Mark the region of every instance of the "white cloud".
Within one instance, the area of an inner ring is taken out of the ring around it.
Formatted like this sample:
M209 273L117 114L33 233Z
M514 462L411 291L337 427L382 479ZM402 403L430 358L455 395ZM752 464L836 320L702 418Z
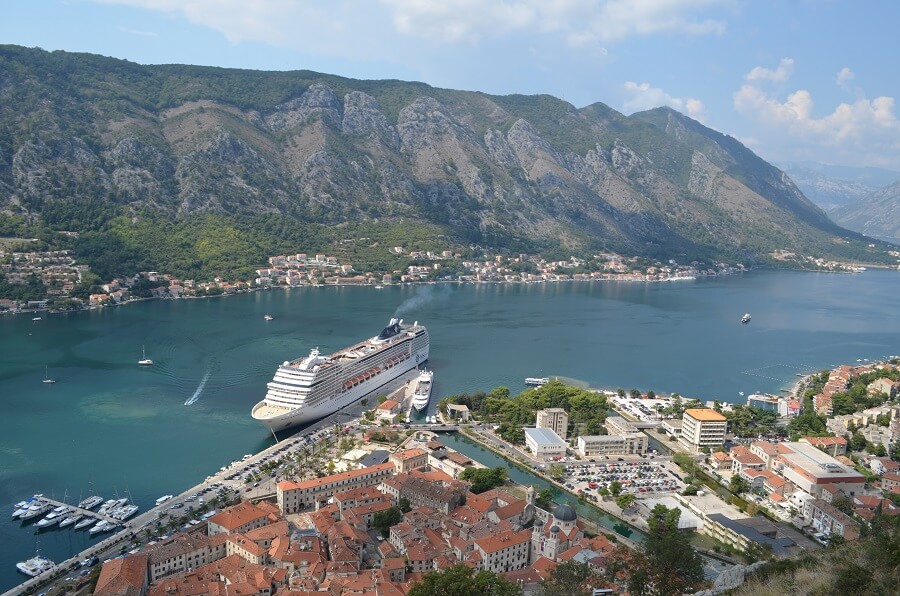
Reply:
M463 40L472 41L501 36L514 31L537 33L560 33L572 45L600 44L613 43L634 36L668 33L691 35L722 34L726 25L720 20L692 18L691 14L699 9L724 4L723 0L604 0L589 2L574 0L529 0L501 1L465 0L381 0L393 13L393 20L398 30L405 34L451 42Z
M341 0L269 0L264 2L240 0L93 0L100 3L125 5L182 16L190 22L220 31L232 42L257 41L295 49L307 49L311 43L320 41L325 33L338 36L341 43L352 45L360 38L379 37L382 45L391 43L391 33L435 43L471 43L500 38L512 33L531 35L560 35L569 45L609 44L631 37L658 34L703 35L724 33L725 25L721 20L693 16L705 10L729 4L730 0ZM368 52L379 49L368 45L361 51Z
M840 103L830 112L817 117L812 94L803 88L794 91L782 100L748 81L733 96L733 105L738 112L752 119L758 127L757 134L766 131L765 144L770 147L779 146L783 154L791 146L807 152L829 150L834 160L841 159L846 163L896 163L900 155L900 122L894 110L895 98L885 96L868 99L860 92L859 98L851 103ZM837 81L845 83L852 79L852 72L845 68L838 75ZM750 72L775 74L781 67L773 71L758 66ZM747 81L774 80L771 76L761 76L751 80L748 74Z
M654 87L647 83L640 84L630 81L624 82L624 88L631 95L623 104L623 109L627 114L662 106L668 106L680 111L697 120L703 121L704 115L704 105L700 100L693 98L680 98L672 96L660 88Z
M794 60L789 58L783 58L776 69L772 70L759 66L752 69L746 76L747 81L768 80L774 82L786 82L790 77L793 70Z
M855 77L855 75L850 68L844 66L838 73L836 77L836 82L838 86L845 90L850 90L849 84Z

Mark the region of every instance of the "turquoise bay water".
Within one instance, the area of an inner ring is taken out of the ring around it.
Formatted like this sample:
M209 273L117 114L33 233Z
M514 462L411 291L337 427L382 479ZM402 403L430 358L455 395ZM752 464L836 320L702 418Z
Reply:
M249 410L261 397L277 363L317 347L327 353L377 332L399 308L400 316L427 324L431 337L431 367L435 372L434 403L444 395L505 385L518 392L525 376L562 375L601 387L669 391L706 400L739 401L738 391L776 391L793 383L796 373L900 353L900 272L870 271L859 275L765 272L703 280L652 284L591 282L536 285L444 285L373 288L311 288L262 292L209 300L155 301L66 315L49 315L34 323L30 316L0 317L0 503L7 507L0 517L0 592L21 580L13 565L35 551L31 528L11 523L7 506L36 492L77 500L91 488L108 498L127 491L144 509L159 495L178 492L234 459L271 443L272 437L249 417ZM59 561L88 542L85 532L43 531L39 540L43 554ZM155 366L138 367L142 344ZM58 383L43 384L45 365ZM738 323L744 311L754 315L749 326Z

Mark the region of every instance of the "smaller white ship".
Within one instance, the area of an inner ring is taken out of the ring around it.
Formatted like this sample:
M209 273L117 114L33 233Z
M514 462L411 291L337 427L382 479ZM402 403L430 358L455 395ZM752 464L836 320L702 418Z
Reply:
M31 577L35 577L55 567L55 563L48 559L40 556L39 550L34 557L25 561L16 564L16 568L21 572Z
M751 319L751 315L749 313L745 313L742 317L741 320L741 324L745 324L749 323Z
M529 377L525 379L525 385L535 387L539 387L548 383L549 383L550 379L546 377L539 378L535 377Z
M269 321L273 320L273 317L267 313L263 317L265 321Z
M56 383L56 380L50 377L49 376L48 372L48 368L49 367L45 366L45 377L43 381L42 382L46 384L51 384Z
M94 524L98 521L95 517L88 515L74 525L74 529L77 530L83 529Z
M110 531L117 527L117 524L112 523L105 520L102 520L89 529L89 533L92 535L99 533L106 532Z
M144 366L148 366L153 365L153 360L146 357L144 346L142 346L142 357L138 362L139 365Z
M134 515L138 511L139 507L133 504L126 504L116 508L108 514L112 517L118 520L123 521Z
M62 520L59 524L61 528L74 524L80 520L84 516L80 513L76 513L69 516Z
M17 503L12 514L13 519L19 518L28 512L29 508L42 500L43 494L35 494L34 496L24 501Z
M90 510L104 502L103 497L97 495L93 495L81 501L77 506L82 509Z
M38 500L38 501L29 506L19 517L22 521L26 521L42 515L51 509L51 504L43 500Z
M67 515L71 513L71 509L66 506L61 506L56 508L48 515L36 523L36 527L43 528L56 524L62 521Z
M172 495L165 495L155 500L155 502L157 506L161 505L172 498L174 496Z
M415 410L420 412L427 407L430 400L433 382L433 371L423 370L418 378L412 401L412 405Z

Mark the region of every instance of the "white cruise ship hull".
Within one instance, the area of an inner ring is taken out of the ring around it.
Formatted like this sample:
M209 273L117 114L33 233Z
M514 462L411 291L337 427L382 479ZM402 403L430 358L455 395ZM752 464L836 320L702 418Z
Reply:
M278 432L326 417L376 391L428 360L429 354L429 342L427 332L423 327L421 332L410 336L408 340L401 340L371 356L359 358L360 366L343 365L346 370L339 370L325 381L321 372L311 374L298 372L296 363L286 363L278 368L265 398L254 406L251 415L272 432ZM375 367L380 370L366 378L354 377L365 370L366 375ZM298 390L298 397L292 398L290 393ZM349 348L328 358L353 350ZM394 360L400 360L388 366Z

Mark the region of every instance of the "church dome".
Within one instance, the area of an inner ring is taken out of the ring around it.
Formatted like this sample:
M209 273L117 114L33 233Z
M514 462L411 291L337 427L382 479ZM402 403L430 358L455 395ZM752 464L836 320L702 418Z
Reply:
M569 505L564 504L558 506L553 512L553 516L556 521L563 522L574 522L577 517L575 510Z
M544 525L544 521L540 518L536 518L534 522L534 526L538 526L539 527Z
M556 533L560 532L560 528L556 525L553 525L550 529L551 532L555 534Z

